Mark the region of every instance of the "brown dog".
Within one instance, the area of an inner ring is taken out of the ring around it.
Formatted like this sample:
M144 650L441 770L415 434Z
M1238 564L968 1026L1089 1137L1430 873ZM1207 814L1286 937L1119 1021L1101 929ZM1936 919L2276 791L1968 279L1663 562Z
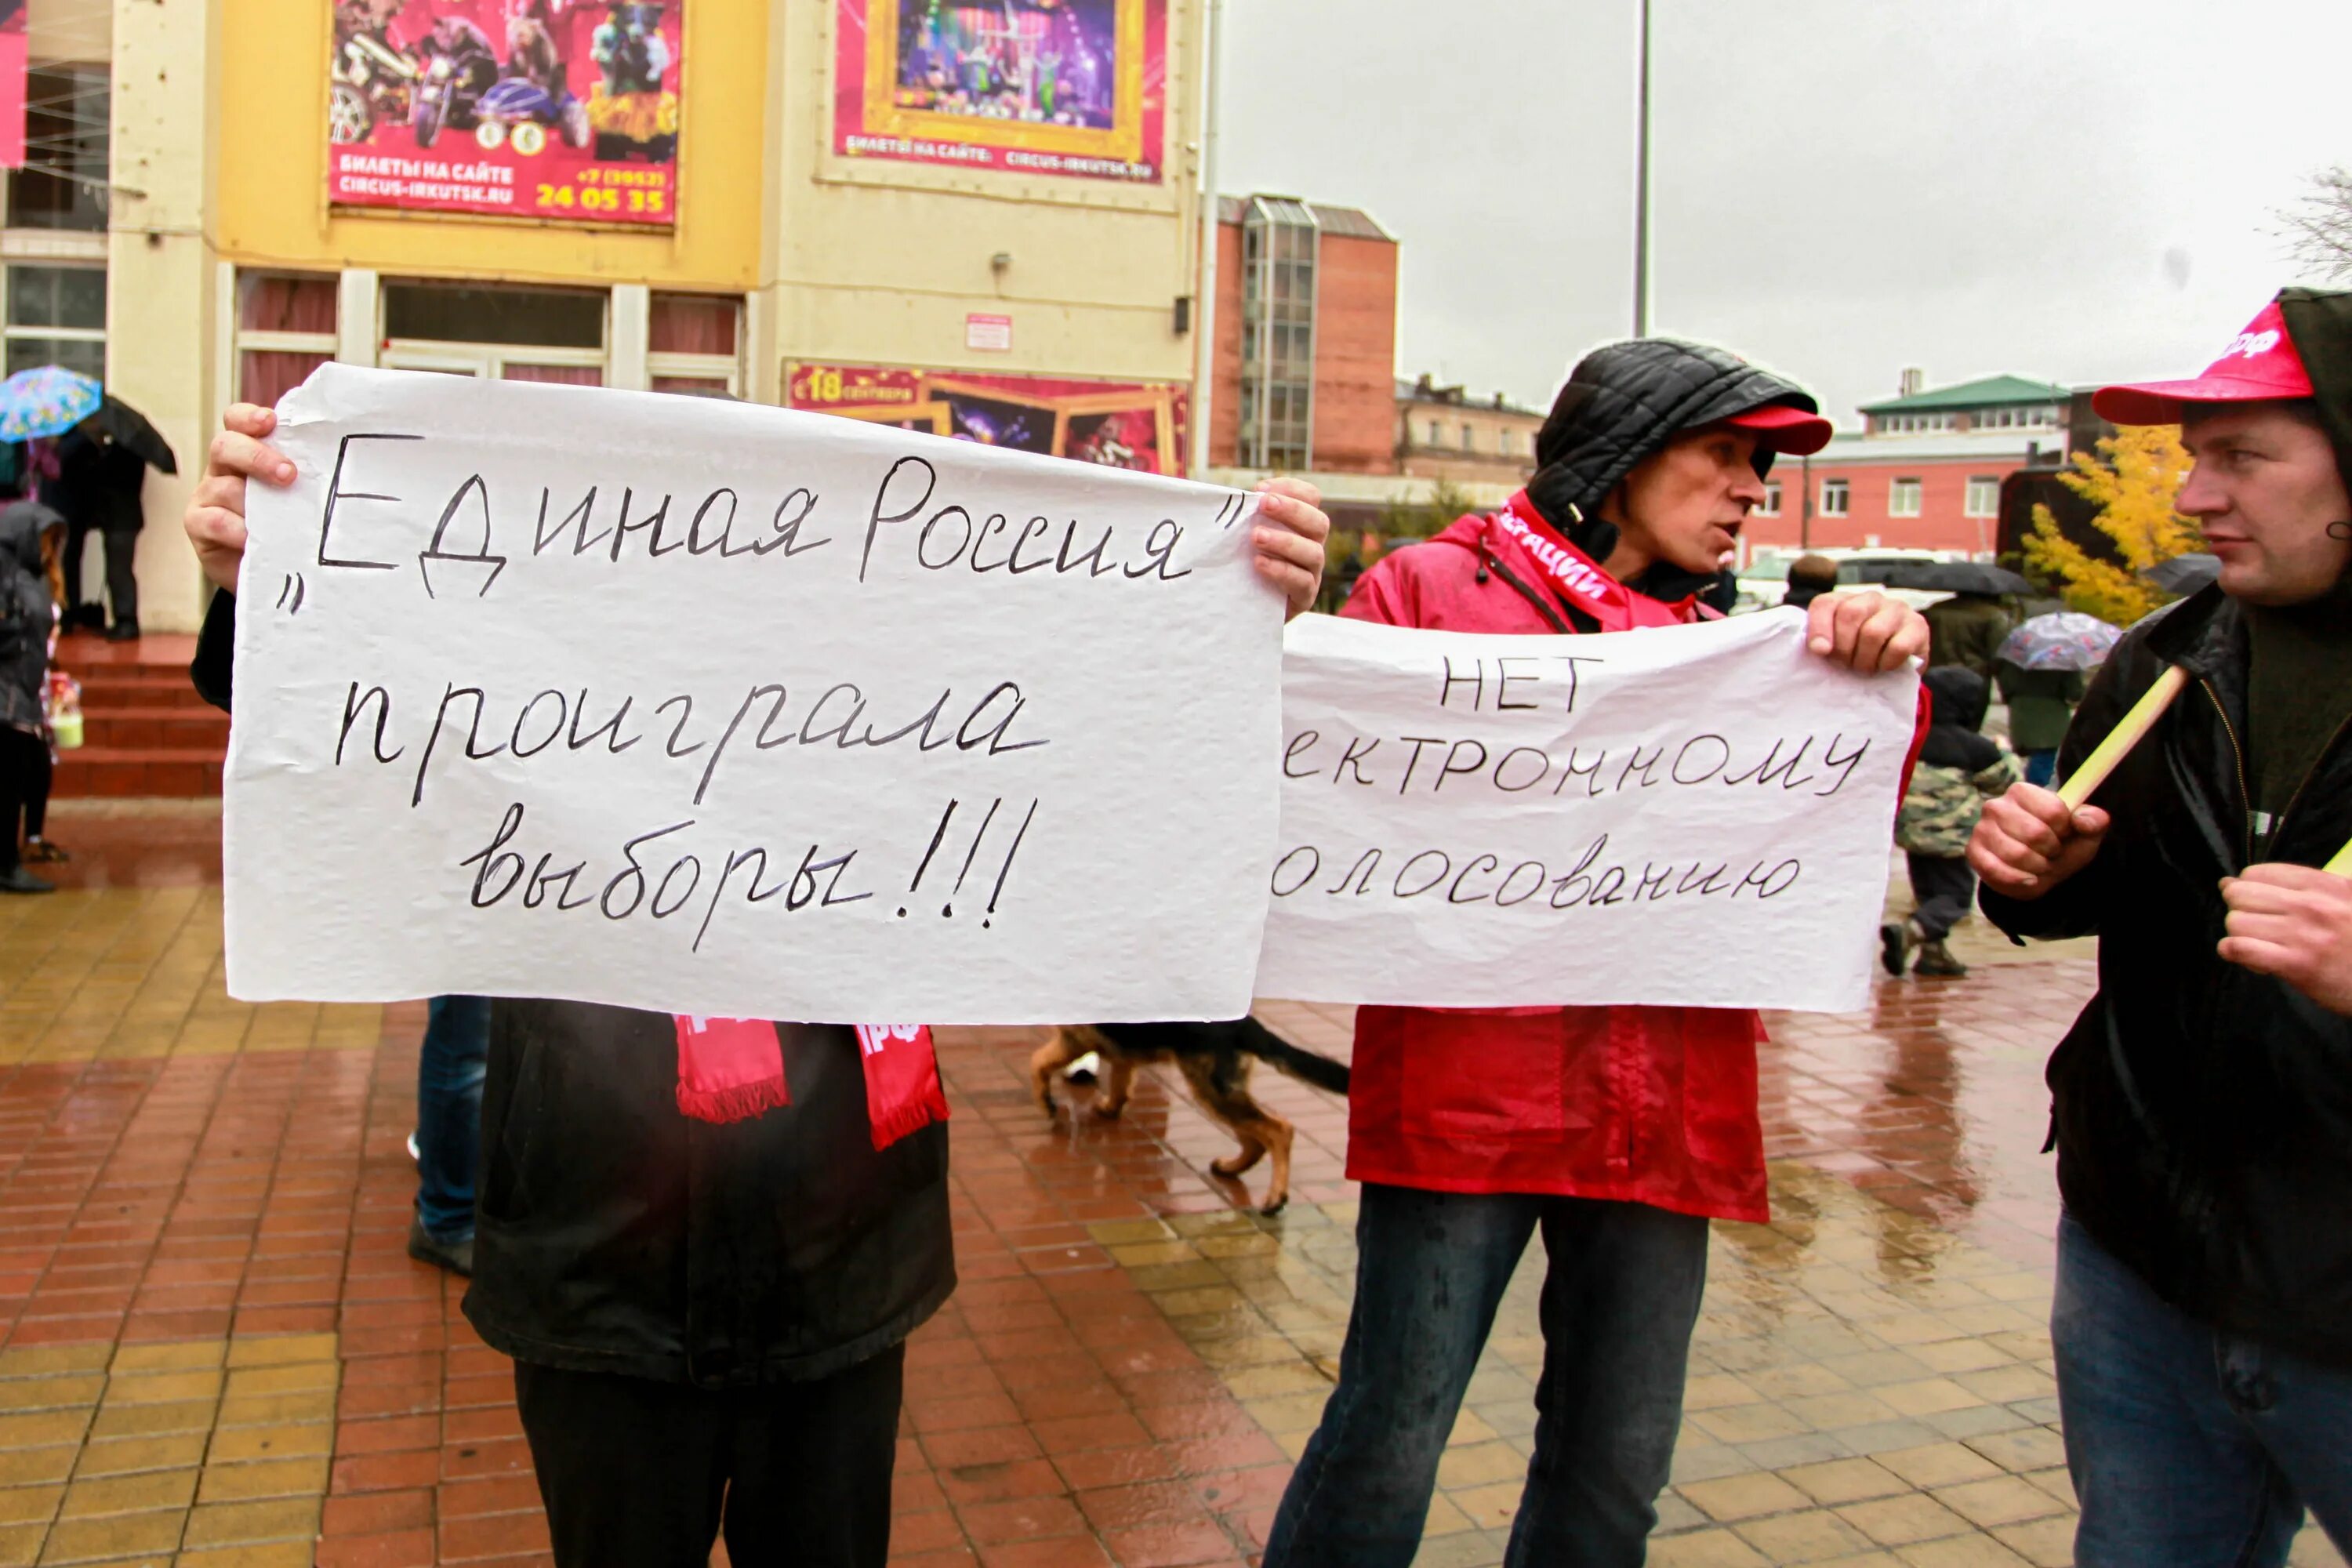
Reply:
M1051 1089L1055 1074L1091 1052L1104 1064L1094 1110L1098 1116L1115 1119L1124 1108L1136 1068L1146 1062L1173 1062L1179 1067L1202 1110L1232 1130L1242 1146L1236 1154L1211 1165L1217 1175L1237 1178L1270 1153L1273 1179L1261 1212L1275 1215L1286 1205L1295 1125L1258 1105L1247 1089L1253 1058L1317 1087L1343 1095L1349 1090L1349 1070L1346 1065L1287 1043L1251 1017L1229 1022L1082 1025L1059 1026L1030 1059L1035 1098L1050 1117L1059 1115Z

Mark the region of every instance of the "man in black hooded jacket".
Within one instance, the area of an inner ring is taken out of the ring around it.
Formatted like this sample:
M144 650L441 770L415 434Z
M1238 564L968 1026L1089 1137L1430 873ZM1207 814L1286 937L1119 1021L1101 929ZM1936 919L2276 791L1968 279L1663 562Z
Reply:
M677 1026L668 1015L555 1000L501 999L493 1004L482 1117L472 1284L463 1308L487 1343L514 1358L517 1398L561 1568L653 1568L705 1564L722 1529L732 1563L799 1568L884 1568L906 1338L943 1304L955 1284L946 1181L949 1130L936 1121L876 1150L860 1039L848 1026L774 1023L791 1102L724 1124L693 1119L679 1109ZM224 708L230 703L235 609L248 478L281 487L296 478L293 464L264 443L276 427L270 411L242 405L229 409L184 522L215 594L191 672L201 692ZM1312 485L1283 479L1265 484L1255 563L1297 614L1314 600L1328 525Z
M2197 379L2102 390L2094 406L2117 424L2179 423L2196 465L2176 500L2222 563L2218 583L2133 628L2095 680L2061 750L2060 774L2071 773L2168 666L2189 679L2164 718L2082 810L2026 784L1988 805L1970 848L1988 916L2015 937L2100 936L2100 989L2049 1063L2063 1216L2053 1331L2069 1465L2082 1506L2075 1560L2088 1568L2276 1568L2309 1507L2339 1547L2352 1546L2352 879L2322 869L2352 833L2352 294L2287 289Z

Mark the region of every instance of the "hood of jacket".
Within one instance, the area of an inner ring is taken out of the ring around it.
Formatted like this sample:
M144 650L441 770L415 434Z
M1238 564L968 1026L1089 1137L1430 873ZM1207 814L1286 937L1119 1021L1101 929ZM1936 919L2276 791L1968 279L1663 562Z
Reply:
M1635 466L1662 448L1677 433L1775 403L1818 414L1815 399L1793 384L1717 347L1666 338L1651 338L1611 343L1590 353L1577 364L1560 391L1537 440L1538 471L1526 487L1528 498L1543 516L1595 562L1604 562L1615 549L1619 530L1599 518L1602 501ZM1679 599L1707 585L1708 577L1665 569L1677 579L1642 586L1653 598ZM1773 453L1759 446L1756 462L1759 478L1769 469Z
M2336 451L2338 471L2352 487L2352 290L2318 290L2304 288L2284 289L2277 298L2293 344L2312 381L2323 422Z
M63 519L52 510L34 502L20 500L0 508L0 561L39 576L43 569L40 550L40 537L47 527L63 527Z
M1949 665L1930 668L1923 676L1923 685L1931 707L1930 723L1918 760L1927 766L1956 769L1972 774L2000 760L1999 745L1979 732L1989 708L1990 686L1981 675L1964 666Z

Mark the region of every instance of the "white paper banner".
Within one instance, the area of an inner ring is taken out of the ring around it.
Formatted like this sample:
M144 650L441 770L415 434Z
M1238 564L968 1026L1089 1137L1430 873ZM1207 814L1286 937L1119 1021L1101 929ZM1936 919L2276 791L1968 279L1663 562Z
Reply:
M1284 684L1285 776L1281 834L1258 994L1305 1001L1457 1006L1646 1004L1853 1010L1866 1004L1903 760L1913 731L1916 675L1860 678L1805 651L1801 616L1779 612L1686 627L1588 637L1504 637L1395 628L1318 616L1288 627Z
M1255 500L1240 493L757 405L328 366L285 401L278 443L301 471L290 492L254 486L239 616L226 831L228 987L236 997L370 1001L453 992L566 997L682 1012L803 1020L1008 1023L1235 1016L1248 1005L1277 813L1279 597L1250 567Z

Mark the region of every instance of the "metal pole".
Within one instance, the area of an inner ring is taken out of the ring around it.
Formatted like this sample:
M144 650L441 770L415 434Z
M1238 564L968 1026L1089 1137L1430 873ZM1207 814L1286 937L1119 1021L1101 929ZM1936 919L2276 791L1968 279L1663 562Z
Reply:
M1650 331L1650 59L1651 0L1639 0L1636 175L1633 300L1633 337L1645 338Z
M1811 552L1811 524L1813 514L1813 494L1810 473L1810 453L1802 457L1801 468L1802 493L1801 506L1801 551Z
M1218 113L1223 0L1207 0L1202 53L1203 82L1199 239L1198 293L1194 313L1194 381L1191 413L1189 472L1193 479L1203 479L1210 465L1210 434L1216 366L1217 260L1221 239L1218 175Z

